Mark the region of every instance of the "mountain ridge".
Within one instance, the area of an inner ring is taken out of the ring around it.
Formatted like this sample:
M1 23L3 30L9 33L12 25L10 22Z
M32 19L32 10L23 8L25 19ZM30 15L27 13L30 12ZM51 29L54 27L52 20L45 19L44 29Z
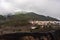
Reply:
M26 14L34 17L35 17L36 20L43 21L60 21L58 19L48 16L40 15L33 12L30 12Z
M60 21L60 20L49 16L40 15L36 13L32 12L28 12L24 13L23 11L23 13L19 12L15 13L17 14L11 15L10 14L6 16L0 15L0 20L13 19L15 18L18 19L16 18L23 19L21 18L26 19L32 20L45 21Z

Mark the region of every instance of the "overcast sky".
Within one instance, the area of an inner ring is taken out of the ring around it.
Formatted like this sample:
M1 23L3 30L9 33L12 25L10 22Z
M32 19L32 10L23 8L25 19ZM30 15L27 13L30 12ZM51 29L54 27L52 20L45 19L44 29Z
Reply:
M10 12L19 11L17 10L24 11L30 11L43 15L51 16L56 18L60 19L60 0L0 0L0 14L4 14L3 15L8 13Z

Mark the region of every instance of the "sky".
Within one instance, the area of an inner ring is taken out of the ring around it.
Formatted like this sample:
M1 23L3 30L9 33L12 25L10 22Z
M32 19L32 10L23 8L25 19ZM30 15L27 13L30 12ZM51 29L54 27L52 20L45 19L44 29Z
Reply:
M34 12L38 14L43 15L50 16L55 18L60 19L60 0L0 0L0 14L5 15L9 13L11 13L17 11L25 11Z

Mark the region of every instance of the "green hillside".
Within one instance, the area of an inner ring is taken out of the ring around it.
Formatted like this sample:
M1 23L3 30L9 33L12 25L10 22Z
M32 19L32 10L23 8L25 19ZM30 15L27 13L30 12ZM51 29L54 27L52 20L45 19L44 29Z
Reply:
M52 17L41 15L31 12L29 12L25 14L20 13L16 15L14 16L16 16L20 19L21 19L24 18L22 19L34 20L45 21L60 21L57 19Z
M30 24L29 21L33 20L44 21L60 21L57 19L52 17L41 15L31 12L21 13L19 12L13 15L9 15L5 16L0 15L0 21L1 19L0 24L1 25L3 25L8 26L6 25L11 26L24 26Z

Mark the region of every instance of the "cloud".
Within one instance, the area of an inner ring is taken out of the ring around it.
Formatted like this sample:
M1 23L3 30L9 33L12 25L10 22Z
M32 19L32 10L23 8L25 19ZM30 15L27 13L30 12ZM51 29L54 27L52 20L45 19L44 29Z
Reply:
M0 0L0 12L12 12L18 10L27 11L31 11L35 12L39 14L45 15L48 16L46 15L50 16L55 17L60 19L60 15L59 17L60 13L60 10L59 12L60 8L60 1L58 0L2 0L4 1Z

